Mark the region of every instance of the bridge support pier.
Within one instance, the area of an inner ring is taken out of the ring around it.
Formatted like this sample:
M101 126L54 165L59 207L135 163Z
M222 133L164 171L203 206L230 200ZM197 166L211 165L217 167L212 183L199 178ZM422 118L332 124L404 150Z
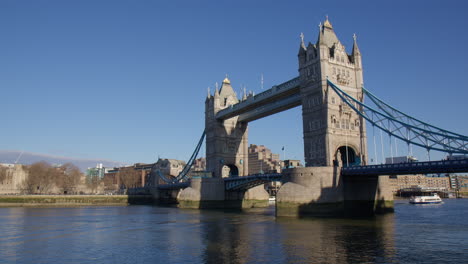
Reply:
M182 190L179 195L178 200L180 208L191 208L195 209L214 208L224 208L225 191L224 182L222 178L191 178L190 186Z
M263 185L260 185L247 190L231 191L226 191L225 197L226 201L226 207L229 208L237 208L235 209L249 208L268 207L269 199L269 193L265 190Z
M220 178L199 178L191 180L190 186L181 191L178 196L179 208L206 209L237 209L259 207L267 207L268 203L269 195L264 188L263 185L252 188L248 190L230 191L225 191L225 187L224 180Z
M357 215L361 216L374 214L388 212L393 210L393 197L388 185L388 177L349 177L344 179L340 174L340 167L326 166L328 167L311 167L287 169L283 173L286 182L277 193L276 202L276 216L283 216L336 216Z
M337 215L344 211L343 194L343 190L340 177L340 173L337 167L307 167L303 168L296 168L288 169L283 171L283 177L286 182L279 190L276 197L276 216L301 216L305 215L320 216L328 216Z
M393 194L390 188L389 176L385 176L347 176L343 177L345 212L346 215L353 215L364 216L392 212L394 211Z

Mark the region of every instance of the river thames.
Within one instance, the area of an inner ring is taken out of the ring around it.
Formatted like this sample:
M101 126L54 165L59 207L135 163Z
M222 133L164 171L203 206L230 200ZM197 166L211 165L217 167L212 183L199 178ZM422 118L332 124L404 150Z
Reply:
M395 202L395 213L373 218L360 219L274 218L274 207L237 212L204 211L150 206L56 208L0 208L0 263L466 263L468 256L468 199L446 199L442 205L411 205L402 200Z

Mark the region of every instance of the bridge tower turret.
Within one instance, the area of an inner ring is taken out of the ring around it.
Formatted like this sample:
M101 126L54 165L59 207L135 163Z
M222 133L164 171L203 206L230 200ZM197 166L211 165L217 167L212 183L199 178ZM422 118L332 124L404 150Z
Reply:
M327 78L352 96L363 102L363 94L361 89L363 84L361 54L359 50L355 35L352 55L347 54L345 47L338 39L330 22L327 18L323 25L319 24L319 34L316 44L309 44L305 47L301 33L301 45L298 56L299 64L299 72L301 80L301 91L303 116L304 153L306 166L344 166L356 164L366 164L367 155L365 121L341 100L337 94L327 85Z
M219 111L239 102L238 98L231 85L230 80L226 77L223 81L221 88L216 87L213 96L208 95L205 104L205 116L206 148L207 171L211 171L214 177L219 178L233 176L243 176L248 174L248 127L246 122L237 122L238 116L222 121L216 119L216 115Z

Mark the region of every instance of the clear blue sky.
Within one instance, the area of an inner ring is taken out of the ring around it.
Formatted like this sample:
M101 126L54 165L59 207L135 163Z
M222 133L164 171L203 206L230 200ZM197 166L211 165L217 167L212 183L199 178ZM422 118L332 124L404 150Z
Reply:
M235 89L239 91L242 84L257 93L261 91L260 77L263 72L265 89L297 76L297 56L300 32L304 32L306 41L316 42L319 22L328 15L340 40L350 53L353 32L357 34L363 58L365 86L393 106L432 124L463 134L468 135L467 109L468 87L466 80L468 72L468 5L466 1L280 1L153 1L84 0L80 1L19 1L1 0L0 5L0 114L0 149L26 151L83 158L102 158L125 162L154 162L157 156L182 159L188 158L204 128L204 102L208 87L222 81L227 72ZM249 143L266 145L278 154L285 145L287 158L303 159L301 107L293 109L249 124Z

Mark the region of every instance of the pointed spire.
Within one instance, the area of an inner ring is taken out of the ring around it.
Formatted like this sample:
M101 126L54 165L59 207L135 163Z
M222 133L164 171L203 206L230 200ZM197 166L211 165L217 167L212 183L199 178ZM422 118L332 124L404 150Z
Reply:
M214 96L215 98L219 97L219 96L218 81L217 83L216 81L215 85L215 89Z
M307 49L304 42L304 35L302 32L300 35L301 41L299 50L298 55L299 56L305 56L305 52L306 54Z
M207 91L207 98L209 99L211 96L210 86L209 88L208 86Z
M319 30L320 28L319 36L317 41L317 45L325 45L329 48L331 48L337 43L341 43L338 39L328 18L326 15L326 19L323 25L319 23Z
M332 25L329 20L328 18L328 14L326 17L326 21L324 23L324 27L327 28L333 29Z
M242 100L246 100L247 98L246 86L244 86L243 91L243 95Z
M301 40L301 47L305 49L306 47L305 48L304 38L304 34L301 32L300 36Z
M354 40L353 45L353 49L352 54L353 56L361 54L360 53L360 51L357 44L357 38L356 34L353 34L353 38Z
M318 37L317 44L325 44L324 41L323 31L323 27L321 23L321 21L318 26L319 26L319 33Z

